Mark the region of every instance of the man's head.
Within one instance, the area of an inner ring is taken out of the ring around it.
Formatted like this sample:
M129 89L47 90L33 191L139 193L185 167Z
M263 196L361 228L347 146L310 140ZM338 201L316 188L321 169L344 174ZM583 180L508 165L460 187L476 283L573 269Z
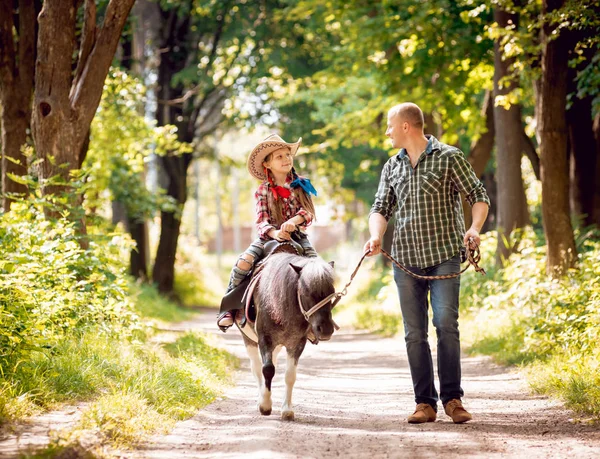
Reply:
M406 142L412 139L423 137L424 117L420 108L415 103L402 103L391 108L388 112L386 135L391 139L393 148L406 148Z

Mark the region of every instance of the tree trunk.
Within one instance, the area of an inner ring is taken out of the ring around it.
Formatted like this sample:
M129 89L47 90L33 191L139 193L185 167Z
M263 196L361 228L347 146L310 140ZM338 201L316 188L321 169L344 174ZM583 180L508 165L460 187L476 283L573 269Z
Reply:
M496 170L498 206L496 210L498 235L496 257L497 264L501 265L507 260L510 254L517 247L517 242L512 241L511 234L515 229L522 228L528 223L529 219L521 169L521 158L523 149L521 109L520 104L512 104L508 110L501 105L494 103L494 121L496 136L496 154L497 166ZM499 38L494 43L495 64L494 81L494 96L496 100L500 97L508 94L518 87L518 83L512 75L510 67L514 59L505 59ZM495 9L494 18L500 27L504 28L512 25L517 26L519 16L501 10ZM506 78L511 78L510 83Z
M424 115L424 122L425 120L424 130L426 133L430 133L436 137L436 138L440 138L442 135L442 130L439 124L435 120L434 116L432 112L425 112Z
M485 117L486 129L476 141L472 143L467 159L473 168L477 177L481 178L492 155L495 135L494 120L493 95L491 91L486 91L481 113ZM472 217L471 208L464 198L462 199L464 216L467 228L471 225ZM490 220L488 217L486 226L489 230ZM490 208L495 209L495 207Z
M542 36L542 55L541 59L542 73L536 109L538 135L540 140L542 191L542 215L547 244L547 268L550 275L559 276L575 265L577 256L569 210L569 172L567 150L566 106L569 41L564 31L557 37L550 38L556 27L548 23L543 25ZM544 13L549 13L562 7L564 0L543 0Z
M9 211L12 200L9 194L24 196L27 192L27 187L9 178L8 174L19 176L27 175L27 159L22 153L22 148L27 142L27 130L30 126L32 93L33 89L34 75L36 29L36 3L32 0L19 0L18 5L18 15L13 14L13 1L0 1L0 99L2 166L2 187L3 199L2 206L5 211ZM14 23L14 17L18 18L18 24ZM17 37L13 36L15 29Z
M594 191L594 195L592 213L592 222L600 228L600 112L595 117L593 123L593 131L595 140L596 148L596 155L597 161L595 171L596 181L596 185Z
M574 96L571 108L567 112L567 119L569 134L570 156L570 208L574 216L581 218L581 222L585 227L593 224L594 193L596 188L596 166L598 159L596 154L597 148L593 130L592 109L591 97L581 100Z
M45 195L68 191L71 170L78 168L82 158L91 123L101 98L104 81L109 69L124 25L134 0L111 0L106 7L102 27L96 26L96 8L94 0L85 0L80 46L76 69L73 77L73 61L77 13L72 0L57 0L44 3L39 18L39 31L32 124L32 132L38 157L42 159L40 178L42 190ZM53 177L59 177L63 182L49 181ZM71 204L75 206L77 202L72 199Z
M148 280L148 270L147 272L149 262L148 255L148 235L147 226L145 221L137 221L129 219L128 224L128 230L138 246L130 252L130 274L136 279Z
M524 127L522 127L522 132L521 136L522 140L522 147L525 154L529 160L531 164L534 174L537 180L541 180L540 169L540 159L534 144L532 140L526 133Z
M486 166L490 159L494 143L495 133L494 110L493 95L491 91L486 91L482 109L482 115L485 116L486 130L482 134L477 141L472 143L468 157L468 160L478 177L482 176Z
M161 158L161 162L168 175L167 195L176 199L180 212L176 213L165 211L161 212L161 232L152 277L160 292L167 295L173 295L175 271L174 267L181 224L181 214L187 198L187 170L191 160L191 154L176 156L166 156Z
M182 97L184 88L181 84L174 85L173 77L185 67L190 47L188 34L190 25L189 17L180 18L175 10L165 11L161 10L163 29L159 35L163 37L165 41L159 45L162 51L158 72L158 83L157 98L159 102L156 116L158 126L173 124L178 127L178 139L183 142L191 142L194 136L194 125L189 123L189 113L184 112L183 104L172 102ZM152 275L153 282L156 283L160 292L167 295L172 295L174 286L174 267L181 222L180 218L187 198L187 171L192 159L192 155L187 153L180 155L168 155L161 158L160 162L167 178L167 195L175 199L179 207L179 213L161 211L161 232Z

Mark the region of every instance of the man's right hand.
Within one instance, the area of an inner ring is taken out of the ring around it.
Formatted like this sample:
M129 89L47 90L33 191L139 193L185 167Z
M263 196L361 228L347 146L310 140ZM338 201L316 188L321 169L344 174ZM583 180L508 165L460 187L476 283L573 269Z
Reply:
M373 256L378 254L381 253L381 238L379 237L371 237L366 243L364 247L364 252L371 252L366 256Z

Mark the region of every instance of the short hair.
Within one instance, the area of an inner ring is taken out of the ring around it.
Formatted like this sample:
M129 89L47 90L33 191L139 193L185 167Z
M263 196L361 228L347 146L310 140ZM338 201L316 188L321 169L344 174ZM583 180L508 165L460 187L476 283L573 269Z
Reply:
M402 121L406 121L411 125L417 128L422 129L424 128L424 116L422 111L417 105L413 103L408 102L397 105L393 107L389 110L388 115L391 117L399 116Z

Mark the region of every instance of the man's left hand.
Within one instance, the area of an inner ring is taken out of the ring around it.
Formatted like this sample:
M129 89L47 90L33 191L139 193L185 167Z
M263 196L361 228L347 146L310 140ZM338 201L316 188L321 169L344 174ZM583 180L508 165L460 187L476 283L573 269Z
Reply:
M464 239L464 243L466 244L468 243L470 238L472 238L474 243L476 243L479 247L480 243L480 238L479 231L473 228L470 228L465 234ZM470 247L473 248L475 247Z

